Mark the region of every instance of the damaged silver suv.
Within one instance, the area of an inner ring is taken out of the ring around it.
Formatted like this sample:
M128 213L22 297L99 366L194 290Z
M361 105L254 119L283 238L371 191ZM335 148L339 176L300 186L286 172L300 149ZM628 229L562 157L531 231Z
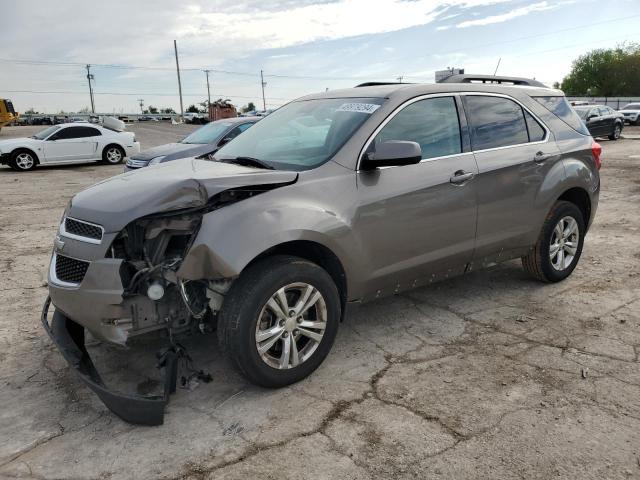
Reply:
M525 270L541 281L556 282L569 276L579 261L586 233L598 206L600 149L560 92L523 79L492 78L489 85L467 75L438 85L375 84L303 97L280 108L216 153L213 160L185 159L121 175L99 183L74 196L63 215L50 264L48 300L42 315L43 324L61 351L88 384L114 412L130 422L161 424L164 404L175 387L177 348L169 347L159 362L165 369L165 395L143 398L114 392L105 387L84 346L84 329L100 340L125 345L129 338L158 330L168 331L170 340L178 334L216 329L220 347L242 374L255 384L277 388L304 379L320 365L330 350L347 306L422 286L509 259L521 258ZM50 301L56 312L48 316Z

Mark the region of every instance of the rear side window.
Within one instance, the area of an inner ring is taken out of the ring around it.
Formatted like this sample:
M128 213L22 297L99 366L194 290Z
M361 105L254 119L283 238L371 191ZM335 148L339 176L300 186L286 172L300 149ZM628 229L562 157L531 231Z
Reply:
M421 145L423 159L459 154L462 150L460 129L457 110L454 97L438 97L417 101L407 106L391 119L385 127L378 133L369 149L373 150L382 142L392 140L411 141L416 142Z
M543 141L546 133L542 126L538 122L528 111L524 111L529 137L529 142Z
M500 97L470 95L465 98L469 120L473 150L481 150L528 143L529 139L527 127L522 107L512 100Z
M541 96L539 97L531 97L539 103L569 126L578 132L584 135L591 135L578 115L573 110L564 96Z

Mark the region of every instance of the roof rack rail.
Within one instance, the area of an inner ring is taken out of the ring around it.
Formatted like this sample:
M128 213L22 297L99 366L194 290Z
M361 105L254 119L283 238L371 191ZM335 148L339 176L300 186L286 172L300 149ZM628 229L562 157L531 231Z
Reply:
M373 86L394 85L400 85L400 84L404 85L408 85L411 83L405 82L366 82L355 86L357 87L354 88L365 87Z
M450 76L440 81L440 83L477 83L500 84L508 84L520 86L527 86L548 88L544 84L536 80L518 77L497 76L489 75L459 74Z

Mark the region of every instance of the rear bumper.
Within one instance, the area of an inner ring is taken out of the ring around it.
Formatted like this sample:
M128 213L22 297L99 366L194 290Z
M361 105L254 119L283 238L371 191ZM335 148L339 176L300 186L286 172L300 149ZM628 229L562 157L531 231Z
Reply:
M66 361L76 372L82 380L101 400L108 408L120 418L130 423L153 426L163 424L164 409L169 400L169 395L176 391L177 365L177 354L172 350L167 350L158 365L164 369L164 392L162 396L141 396L124 394L109 389L103 382L86 349L84 339L84 327L66 317L60 311L55 310L50 323L48 316L51 300L47 298L42 311L41 320L44 328Z

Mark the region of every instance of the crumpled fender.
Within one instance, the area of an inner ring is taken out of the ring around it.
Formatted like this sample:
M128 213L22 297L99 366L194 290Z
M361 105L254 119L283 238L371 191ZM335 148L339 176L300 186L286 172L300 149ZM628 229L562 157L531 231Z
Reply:
M286 242L301 240L315 242L329 249L338 257L346 273L349 296L357 291L357 286L351 284L351 279L362 277L353 273L366 267L366 261L360 253L365 251L359 244L358 238L353 235L348 219L354 216L347 213L343 219L335 212L344 211L344 205L353 205L355 210L353 178L343 176L320 180L323 182L311 188L309 182L299 183L272 190L221 208L204 215L200 229L178 272L178 276L189 280L229 278L237 277L252 260L269 249Z

